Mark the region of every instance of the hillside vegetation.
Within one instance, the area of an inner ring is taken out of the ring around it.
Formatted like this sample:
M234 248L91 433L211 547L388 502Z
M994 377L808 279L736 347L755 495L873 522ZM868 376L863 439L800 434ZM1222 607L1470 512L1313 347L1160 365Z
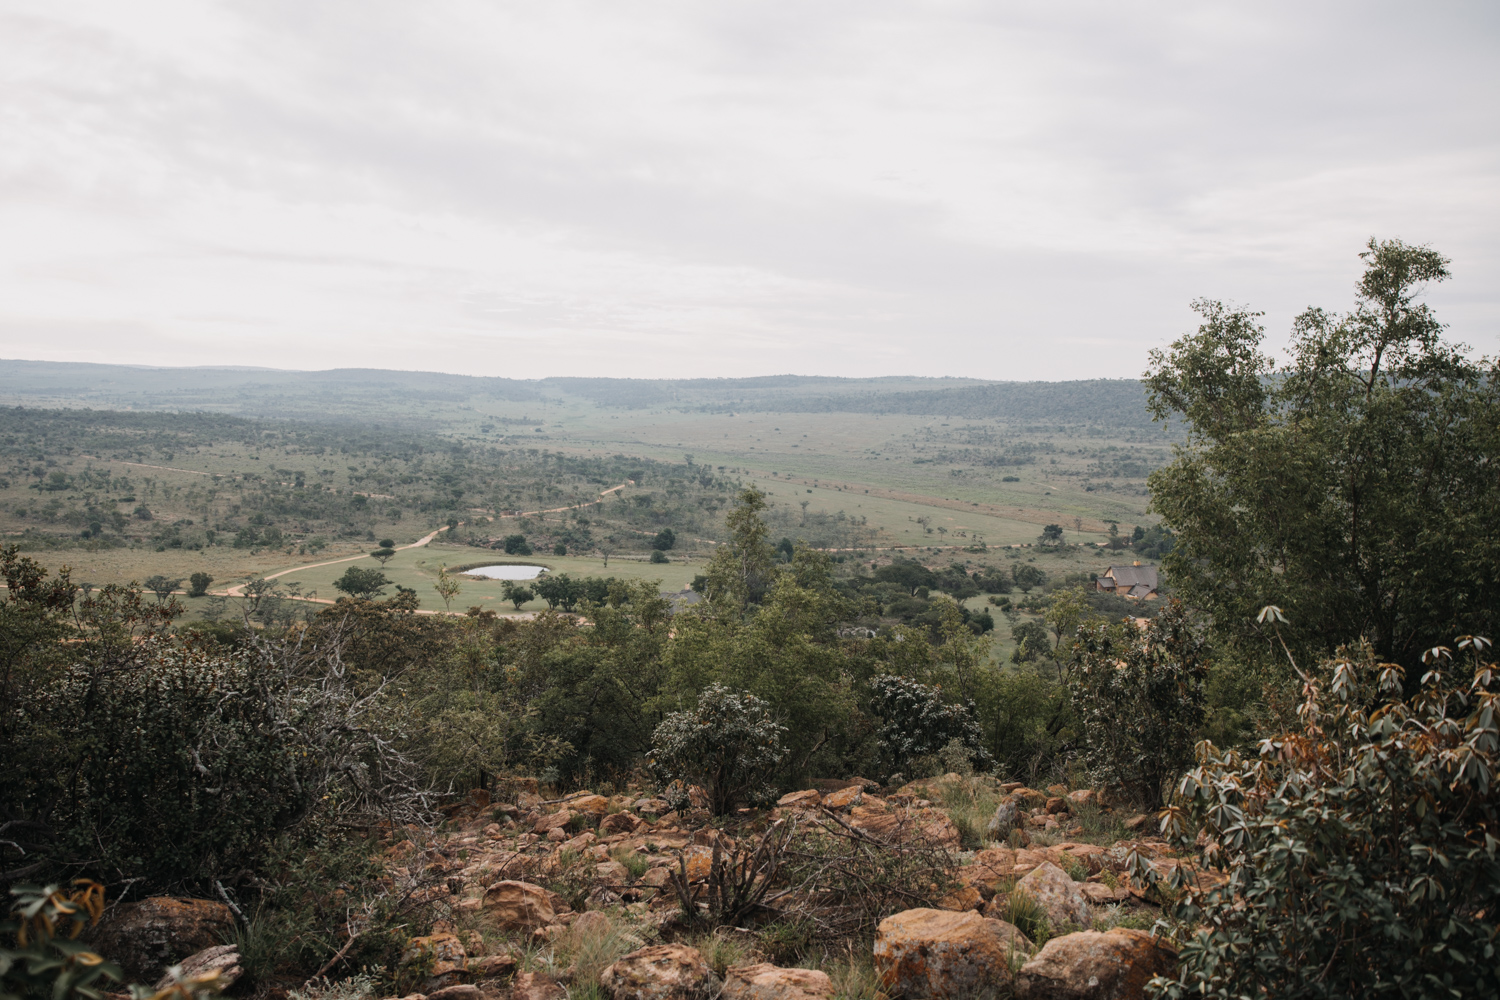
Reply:
M1090 421L1035 431L887 414L904 461L847 448L835 412L795 425L786 411L640 412L630 430L655 436L634 454L600 444L621 413L561 409L535 447L495 416L389 428L211 414L15 408L5 413L9 545L0 558L0 876L19 896L0 966L8 994L92 997L122 963L186 1000L230 981L165 965L232 939L235 995L340 1000L383 997L750 996L774 982L826 996L1476 996L1496 993L1500 855L1500 679L1494 662L1500 486L1500 370L1451 344L1417 294L1449 264L1429 248L1371 241L1352 311L1301 316L1288 362L1266 353L1256 314L1204 301L1200 328L1151 358L1150 410L1187 425L1177 448L1140 468L1140 522L1112 523L1081 470L1101 460ZM119 926L134 902L179 910L189 896L218 934L147 963ZM177 595L171 581L83 580L64 561L179 566L241 552L232 588ZM1103 566L1161 559L1167 575L1155 599L1132 601L1094 589ZM663 442L713 417L750 426L723 463ZM555 565L530 597L461 576L469 565L529 560ZM1049 460L990 467L973 460L1005 435ZM93 929L106 899L127 902Z

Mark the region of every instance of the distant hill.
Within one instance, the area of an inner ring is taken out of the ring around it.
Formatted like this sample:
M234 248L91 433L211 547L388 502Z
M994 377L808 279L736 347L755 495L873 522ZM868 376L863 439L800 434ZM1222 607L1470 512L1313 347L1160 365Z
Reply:
M597 406L632 410L663 408L709 411L900 413L1015 422L1149 424L1143 385L1134 379L1054 382L1000 382L958 378L846 378L790 375L747 378L660 380L556 377L534 380L353 368L311 372L241 367L155 367L0 359L0 401L10 405L214 412L247 416L310 419L365 419L375 415L396 422L424 422L424 416L439 410L498 400L539 405L584 401Z

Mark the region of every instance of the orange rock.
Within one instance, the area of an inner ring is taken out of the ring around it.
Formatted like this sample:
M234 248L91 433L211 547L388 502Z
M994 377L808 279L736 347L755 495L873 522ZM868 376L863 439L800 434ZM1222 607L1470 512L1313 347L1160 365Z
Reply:
M526 972L515 975L512 985L510 995L511 1000L566 1000L567 990L545 974L533 972Z
M549 893L541 887L523 882L507 880L495 883L486 892L484 899L485 908L503 931L530 931L554 922L556 915Z
M843 811L857 805L864 797L863 789L859 786L851 786L833 792L823 796L821 804L826 808Z
M730 967L727 971L724 988L721 997L725 1000L831 1000L833 993L831 981L826 973L814 970L781 968L765 963L755 965Z
M1059 796L1048 798L1045 806L1047 813L1052 815L1067 812L1069 808L1069 804L1066 798Z
M709 877L712 867L712 850L706 847L694 845L683 849L682 857L686 865L687 876L690 882ZM674 865L674 870L680 870Z
M610 800L602 796L590 794L586 794L579 797L570 799L565 803L565 807L579 813L600 816L605 815L610 807Z
M939 909L958 912L979 910L983 906L984 898L979 889L966 885L961 885L940 900L936 904Z
M961 837L956 826L945 812L935 810L925 810L921 830L924 837L936 845L956 849L961 846Z
M646 870L637 882L647 886L659 888L668 884L670 877L670 870L664 867L657 867Z
M1023 786L1016 789L1011 793L1015 798L1023 803L1026 808L1030 808L1044 805L1048 796L1042 792Z
M555 829L560 829L564 827L573 819L575 814L565 807L556 812L540 817L533 826L533 831L539 834L545 834Z
M483 1000L483 994L477 986L461 983L440 988L426 995L426 1000Z
M595 844L598 838L590 829L585 832L564 842L558 850L570 850L576 853L582 853Z
M1051 939L1020 971L1017 977L1017 997L1039 1000L1141 1000L1145 995L1145 988L1154 975L1171 973L1176 964L1177 953L1157 942L1148 932L1118 927L1104 933L1085 931Z
M1123 900L1129 893L1123 889L1113 889L1102 883L1087 882L1078 884L1079 891L1088 902L1093 905L1108 905Z
M139 982L155 982L167 967L205 949L213 947L234 936L235 925L231 910L221 902L177 897L150 897L138 902L121 904L108 913L86 938L99 953L120 965L130 979Z
M680 943L646 947L627 954L606 968L600 976L600 985L616 1000L706 1000L716 992L717 981L697 950Z
M405 965L428 959L431 963L429 975L435 979L463 971L466 964L466 950L458 937L451 933L439 933L410 939L402 960Z
M604 816L599 825L599 832L605 836L634 833L642 824L642 820L628 812L618 812Z
M879 925L874 946L874 963L885 993L910 998L941 998L977 995L1007 976L1010 956L1018 951L1029 955L1033 945L1015 926L970 912L959 913L930 909L914 909L886 918Z
M510 954L504 954L471 959L468 963L468 971L480 978L500 978L511 974L515 969L517 965L516 959Z
M818 805L822 797L816 789L809 789L801 791L793 792L782 796L777 802L778 807L810 808Z

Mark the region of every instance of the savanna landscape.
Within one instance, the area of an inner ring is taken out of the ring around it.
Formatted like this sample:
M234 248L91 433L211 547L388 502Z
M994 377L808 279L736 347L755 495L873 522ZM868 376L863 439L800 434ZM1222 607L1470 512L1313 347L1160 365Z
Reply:
M0 880L16 899L0 956L2 996L187 998L629 1000L1007 997L1487 996L1500 987L1496 902L1500 897L1500 688L1491 644L1500 620L1500 370L1453 340L1420 296L1451 264L1428 246L1370 240L1349 311L1302 313L1286 352L1272 352L1258 312L1213 301L1195 302L1201 325L1153 354L1143 377L1049 383L917 378L511 379L371 370L178 369L4 360L0 382Z

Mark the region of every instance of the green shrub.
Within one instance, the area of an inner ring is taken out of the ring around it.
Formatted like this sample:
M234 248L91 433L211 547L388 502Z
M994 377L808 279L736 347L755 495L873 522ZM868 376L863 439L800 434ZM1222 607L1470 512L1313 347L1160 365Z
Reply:
M785 755L780 742L786 728L771 721L765 702L750 694L735 692L717 683L700 692L696 709L669 714L655 730L649 764L663 787L680 797L684 786L699 783L707 792L714 815L728 814L741 800L768 798L772 790L767 783ZM684 803L673 801L674 809Z
M886 773L913 773L913 763L917 758L930 757L941 762L939 755L946 752L953 757L955 741L970 752L969 764L975 770L986 770L994 763L983 743L983 733L975 722L967 705L946 703L939 688L896 675L881 675L871 682L874 714L881 718L880 745L885 757Z
M1098 621L1078 628L1077 661L1069 678L1073 707L1081 722L1085 762L1096 785L1121 785L1140 800L1151 805L1160 803L1170 784L1192 760L1192 746L1204 719L1204 679L1207 668L1207 651L1180 603L1173 601L1140 630L1129 623L1111 626Z
M814 940L816 928L812 920L800 919L791 919L771 922L760 929L758 936L759 950L764 954L767 961L779 966L790 966L802 960Z
M347 605L336 621L280 638L247 630L243 648L234 652L193 631L175 635L168 627L181 610L175 599L149 603L138 590L108 585L77 601L65 575L49 582L40 566L7 550L2 561L9 586L0 605L0 684L0 823L8 829L0 843L0 862L13 878L90 874L133 883L133 892L216 892L215 881L244 885L265 860L276 836L322 815L366 824L384 816L403 823L424 818L427 798L397 746L401 733L365 685L379 689L379 677L356 680L345 665L356 645Z
M1400 666L1377 662L1369 646L1343 651L1305 679L1301 729L1263 741L1258 761L1205 744L1198 747L1198 766L1184 777L1167 813L1168 831L1182 847L1201 842L1201 862L1227 872L1228 883L1205 890L1174 873L1183 898L1171 914L1184 941L1177 977L1161 986L1165 997L1499 996L1500 871L1500 674L1480 656L1488 641L1466 638L1457 644L1466 662L1461 668L1447 649L1432 650L1419 693L1407 700Z
M404 886L384 883L386 873L376 842L330 830L304 837L284 837L273 844L261 871L259 902L236 941L248 979L262 984L282 975L306 976L318 970L345 946L351 926L359 928L359 936L344 953L339 969L396 968L408 937L420 934L431 918L419 891L436 883L442 876L415 871ZM336 984L321 987L337 993ZM356 981L344 980L344 988Z

